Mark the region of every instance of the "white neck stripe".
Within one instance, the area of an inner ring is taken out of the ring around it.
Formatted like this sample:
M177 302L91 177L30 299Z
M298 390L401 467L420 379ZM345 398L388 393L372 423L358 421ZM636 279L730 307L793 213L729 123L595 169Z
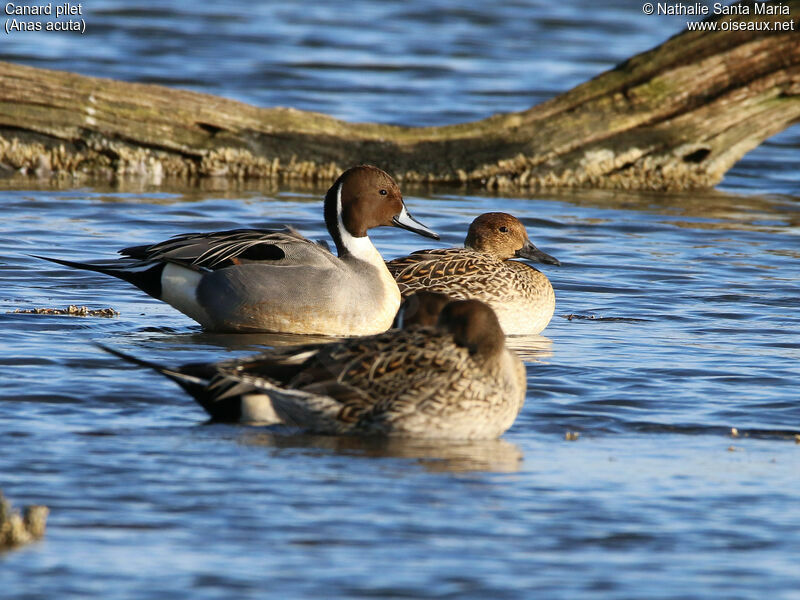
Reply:
M379 254L367 235L360 237L353 236L346 228L343 222L342 215L342 203L341 194L343 183L340 183L337 188L336 195L336 199L337 203L336 207L338 232L343 246L353 257L369 262L373 262L376 255L380 258Z

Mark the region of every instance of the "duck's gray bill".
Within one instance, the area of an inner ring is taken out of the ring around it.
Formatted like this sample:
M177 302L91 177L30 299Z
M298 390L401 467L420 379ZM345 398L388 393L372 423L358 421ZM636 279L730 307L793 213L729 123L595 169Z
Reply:
M516 256L546 264L560 266L561 264L559 260L543 252L532 244L528 244L516 252Z
M412 217L408 212L404 206L400 213L392 219L392 224L395 226L400 227L424 236L439 240L440 236L430 229Z

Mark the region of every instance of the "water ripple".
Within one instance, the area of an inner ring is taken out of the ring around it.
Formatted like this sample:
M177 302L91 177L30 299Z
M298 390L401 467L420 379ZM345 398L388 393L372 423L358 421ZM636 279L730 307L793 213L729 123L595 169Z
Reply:
M311 238L327 238L320 214L320 185L284 189L273 182L206 180L153 187L134 181L81 189L73 182L0 179L4 218L0 222L0 441L0 488L19 505L43 502L52 508L47 538L26 550L1 556L3 598L33 600L53 598L244 598L281 597L592 598L597 597L710 598L796 597L797 580L799 432L798 202L799 136L796 126L756 149L729 173L719 191L665 194L579 189L503 196L476 190L403 189L413 214L443 234L443 245L462 244L468 222L482 211L503 210L523 219L536 245L562 260L562 268L542 267L556 288L558 307L545 335L509 339L527 363L528 395L520 417L501 441L479 444L444 444L338 438L208 423L204 412L177 387L158 374L123 364L92 346L97 340L166 364L235 357L268 345L295 343L297 336L205 335L193 322L118 280L47 264L28 255L55 254L78 260L112 256L123 246L160 240L181 232L292 223ZM99 0L86 4L86 36L18 35L0 49L1 59L123 80L159 83L222 95L263 106L293 106L354 120L436 126L526 109L658 43L684 26L685 18L647 18L635 4L508 2L469 6L456 2L251 3L130 2ZM71 305L118 309L115 319L8 313L17 309ZM405 254L425 243L410 234L385 228L373 236L386 258Z

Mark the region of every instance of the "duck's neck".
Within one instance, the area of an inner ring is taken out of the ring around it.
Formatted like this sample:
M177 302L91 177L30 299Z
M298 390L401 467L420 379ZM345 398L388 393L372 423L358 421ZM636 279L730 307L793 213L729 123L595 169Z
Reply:
M328 193L325 200L325 219L328 230L336 245L337 253L340 258L353 258L367 262L374 265L385 265L382 257L367 235L357 237L351 234L344 225L342 214L342 204L341 193L343 184L339 181Z

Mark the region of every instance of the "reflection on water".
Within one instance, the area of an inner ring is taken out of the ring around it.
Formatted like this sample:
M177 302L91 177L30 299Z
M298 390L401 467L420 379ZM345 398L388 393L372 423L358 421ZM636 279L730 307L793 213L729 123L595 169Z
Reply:
M267 347L279 347L310 344L322 344L336 342L341 338L327 336L284 333L248 333L242 334L220 333L206 333L200 331L187 335L156 336L159 342L187 347L196 347L202 345L224 348L231 350L256 350Z
M518 446L505 440L494 440L471 442L424 440L397 438L386 438L343 436L329 436L263 431L245 431L237 438L242 444L280 449L310 449L363 458L393 458L412 459L426 470L432 472L459 472L480 471L509 473L518 471L524 455Z
M796 209L788 198L711 194L705 205L691 196L577 192L503 196L414 191L405 195L415 214L443 235L441 246L461 245L470 220L489 209L516 214L536 241L560 257L562 268L543 268L556 290L556 314L543 335L507 338L526 362L528 390L522 413L501 441L467 444L309 436L249 427L205 426L206 414L173 383L147 370L133 367L94 348L93 340L165 365L227 359L271 346L313 341L306 336L205 334L189 319L120 280L43 263L28 255L52 253L81 260L113 256L124 245L156 241L178 233L244 225L292 223L311 238L326 237L318 193L177 189L146 194L109 189L4 191L0 277L3 309L74 304L120 311L115 319L0 313L4 345L0 353L0 440L12 440L0 454L3 490L21 503L51 506L51 523L45 543L3 561L12 596L45 600L71 588L82 598L108 598L108 590L123 587L139 597L192 598L259 597L267 586L287 597L407 596L520 597L520 590L542 590L545 597L590 597L598 585L618 596L653 595L687 576L686 551L697 570L679 597L688 597L723 564L752 570L745 580L726 570L709 586L717 596L728 597L731 580L755 598L767 582L781 590L795 590L794 582L774 583L797 566L786 559L800 541L790 532L800 530L796 481L800 457L793 440L800 414L796 396L799 317ZM371 236L386 259L418 249L421 240L395 229L381 227ZM44 581L41 595L23 595L31 580ZM580 433L576 441L565 441L565 432Z
M661 215L672 225L696 229L722 230L733 229L748 229L760 231L770 231L779 228L800 226L800 211L795 198L778 195L749 195L730 193L713 190L701 190L677 193L660 193L643 191L579 190L548 190L541 195L579 206L640 211Z
M696 190L688 192L663 192L585 189L547 189L535 192L535 196L587 207L639 211L662 215L670 224L681 227L708 229L747 229L771 232L775 227L800 227L800 214L795 197L778 194L741 194L716 190ZM132 178L108 184L92 180L90 194L99 201L115 203L126 202L140 202L143 196L147 203L166 204L197 202L214 194L217 198L240 202L244 198L254 203L266 197L296 201L303 200L313 204L320 203L329 185L321 182L293 182L289 184L272 181L206 178L191 181L177 180L155 187ZM404 195L410 204L422 203L416 211L423 210L428 198L457 201L464 197L484 199L491 208L491 199L499 197L507 199L512 208L516 199L522 203L532 195L529 191L488 192L483 189L457 185L433 187L427 184L403 184ZM48 179L40 180L16 176L0 178L0 190L52 191L74 191L74 183L66 179ZM275 215L275 225L291 224L279 215Z
M553 355L552 349L553 343L551 339L541 335L512 335L506 337L506 344L510 349L514 350L521 359L525 362L537 362L548 358Z

